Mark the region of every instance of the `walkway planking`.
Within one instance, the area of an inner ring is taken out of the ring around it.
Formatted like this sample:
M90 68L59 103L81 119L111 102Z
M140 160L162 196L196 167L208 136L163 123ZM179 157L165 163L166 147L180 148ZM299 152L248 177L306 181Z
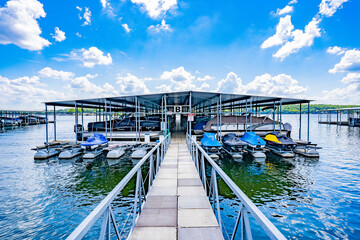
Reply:
M183 240L188 239L205 240L222 240L223 236L209 202L196 169L186 145L184 136L179 134L172 137L172 141L151 188L148 193L147 198L132 235L130 239L137 240L171 240L176 239Z

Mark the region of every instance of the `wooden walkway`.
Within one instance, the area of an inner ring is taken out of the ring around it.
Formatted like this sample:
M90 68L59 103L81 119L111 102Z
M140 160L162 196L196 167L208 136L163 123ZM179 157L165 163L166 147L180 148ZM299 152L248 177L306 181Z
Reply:
M172 137L172 142L169 148L148 194L147 198L132 235L130 239L137 240L170 240L175 239L186 240L190 239L203 240L215 240L224 239L205 192L197 171L185 142L185 136L179 134Z

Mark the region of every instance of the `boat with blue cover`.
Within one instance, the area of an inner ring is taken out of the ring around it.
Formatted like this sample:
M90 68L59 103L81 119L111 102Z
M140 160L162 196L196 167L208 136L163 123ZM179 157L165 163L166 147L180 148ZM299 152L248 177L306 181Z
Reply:
M266 143L262 138L253 132L245 132L245 133L241 139L243 141L247 143L247 147L246 148L247 152L253 156L255 158L265 158L266 156L264 150Z
M103 153L104 149L103 148L107 146L109 141L108 141L104 135L96 133L95 132L93 137L89 137L86 141L80 144L84 149L85 147L85 155L84 153L83 159L93 159L99 156Z
M216 139L215 134L216 133L209 133L207 132L203 134L203 138L201 139L201 143L203 147L203 148L209 155L212 159L219 159L220 151L222 147L222 144Z
M223 138L222 140L223 146L224 151L233 157L234 160L242 159L243 155L244 149L247 145L247 143L241 140L241 138L237 136L233 133L227 133Z

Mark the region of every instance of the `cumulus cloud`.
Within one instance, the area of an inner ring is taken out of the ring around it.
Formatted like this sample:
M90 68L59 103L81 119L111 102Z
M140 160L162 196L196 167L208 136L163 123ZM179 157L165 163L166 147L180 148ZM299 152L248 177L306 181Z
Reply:
M55 33L53 34L51 34L55 40L56 41L60 42L65 40L66 39L65 32L61 31L58 27L55 27Z
M41 77L53 78L55 79L68 80L72 79L75 75L74 73L70 72L61 71L55 70L49 67L47 67L42 69L37 73L39 73Z
M284 17L281 17L277 26L276 27L276 31L275 35L272 36L265 40L261 46L263 49L283 44L286 41L292 36L292 31L294 28L293 24L291 22L291 17L292 16L288 15Z
M244 87L243 87L241 78L237 76L237 74L233 72L229 72L226 77L218 82L216 91L218 92L227 93L245 93L246 89L245 91Z
M356 81L356 83L349 84L349 85L343 88L336 88L332 90L327 90L322 92L322 96L317 100L329 104L356 104L354 105L360 104L360 83Z
M339 63L336 64L333 68L328 71L331 73L343 72L354 71L360 71L360 51L356 49L351 49L353 50L346 50Z
M132 73L128 73L126 76L118 75L117 80L118 78L117 84L119 84L120 88L120 92L126 94L146 94L151 93L144 82L152 79L150 78L141 79L136 76L131 74Z
M246 85L246 93L253 94L267 95L274 96L301 96L309 89L306 87L300 86L298 81L294 79L289 75L283 74L279 74L275 76L266 73L260 76L256 76L253 81Z
M160 24L154 25L149 26L147 30L149 31L147 32L154 34L164 32L171 32L173 31L169 24L166 24L166 21L163 19Z
M293 25L290 32L285 30L281 31L280 25L281 21L285 22L284 18L281 18L278 25L276 34L265 40L261 46L262 49L269 47L277 45L282 45L280 49L272 56L281 60L285 59L288 56L299 51L301 49L305 47L309 47L313 45L314 39L321 36L321 29L319 25L324 17L331 17L337 10L337 9L341 8L343 3L349 0L322 0L319 6L319 11L305 27L304 31L299 29L293 29ZM277 15L281 15L280 12L285 12L290 10L290 6L293 11L293 7L288 5L283 9L278 9ZM287 33L281 36L280 33ZM295 3L295 1L291 1L290 3Z
M198 77L197 80L200 81L209 81L215 79L215 77L208 75L203 76L205 77Z
M284 74L280 74L273 76L267 73L259 76L256 76L255 79L247 84L243 84L242 80L237 74L233 72L229 72L225 78L218 82L216 91L220 92L229 93L255 94L259 95L274 96L295 96L302 97L304 93L308 91L308 87L300 86L298 81L294 79L289 75Z
M29 105L33 109L39 109L43 108L42 102L46 101L61 100L74 98L74 95L69 93L65 93L48 89L45 84L39 81L39 77L35 76L31 77L25 76L14 79L10 79L0 75L0 90L2 93L0 96L0 100L3 106L7 106L10 108L16 108L29 109Z
M110 54L104 55L104 53L96 47L91 47L87 50L85 49L73 50L70 54L70 58L74 60L80 60L82 63L84 67L88 67L91 68L95 66L96 65L108 65L112 64L112 58Z
M360 83L360 72L355 72L353 73L348 73L341 81L342 83L347 84L348 84L356 82Z
M36 0L11 0L6 2L5 6L0 8L0 43L5 45L10 44L14 44L21 48L33 51L41 50L52 43L45 39L40 36L42 32L38 23L37 20L42 17L44 18L46 14L43 8L43 4Z
M321 14L327 17L331 17L337 10L338 9L342 7L343 3L347 2L349 0L322 0L319 7L319 14Z
M279 58L282 60L291 54L294 53L298 52L301 48L305 47L309 47L313 45L314 38L322 36L321 35L321 30L318 26L321 20L321 19L315 17L312 20L305 28L305 31L299 30L298 29L293 31L292 34L293 39L292 40L287 42L273 55L275 58Z
M84 20L83 24L81 25L84 26L91 25L91 12L89 8L87 7L84 8L84 9L78 6L76 8L80 11L79 16L78 14L80 20Z
M171 85L171 89L173 89L176 91L194 90L196 87L193 81L196 78L191 73L186 71L183 67L179 67L175 69L173 69L170 71L164 71L160 77L161 80L169 81Z
M106 83L101 86L102 85L96 85L88 79L93 77L93 75L89 75L91 76L82 76L71 79L70 83L67 87L73 90L77 90L84 93L90 94L97 96L110 96L119 95L118 93L112 85L108 83Z
M335 46L333 47L329 47L327 50L328 53L332 54L343 55L341 54L345 53L346 49L345 48L337 47L339 46Z
M276 12L276 15L280 16L281 15L287 14L293 12L294 8L293 10L293 6L290 6L289 5L285 6L283 9L279 9L279 7Z
M122 23L122 26L126 33L129 33L133 30L129 28L131 27L128 26L128 24L124 23L123 25Z
M160 17L165 15L168 12L176 9L177 7L177 0L131 0L132 4L133 3L141 6L141 10L145 12L149 15L149 17L156 19Z

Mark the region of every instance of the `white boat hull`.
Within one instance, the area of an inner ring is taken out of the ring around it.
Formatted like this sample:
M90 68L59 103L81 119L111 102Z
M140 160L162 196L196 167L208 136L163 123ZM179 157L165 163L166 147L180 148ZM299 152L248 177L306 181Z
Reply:
M121 157L125 154L125 151L122 149L118 149L116 150L112 150L108 152L107 157L109 159L117 159Z

